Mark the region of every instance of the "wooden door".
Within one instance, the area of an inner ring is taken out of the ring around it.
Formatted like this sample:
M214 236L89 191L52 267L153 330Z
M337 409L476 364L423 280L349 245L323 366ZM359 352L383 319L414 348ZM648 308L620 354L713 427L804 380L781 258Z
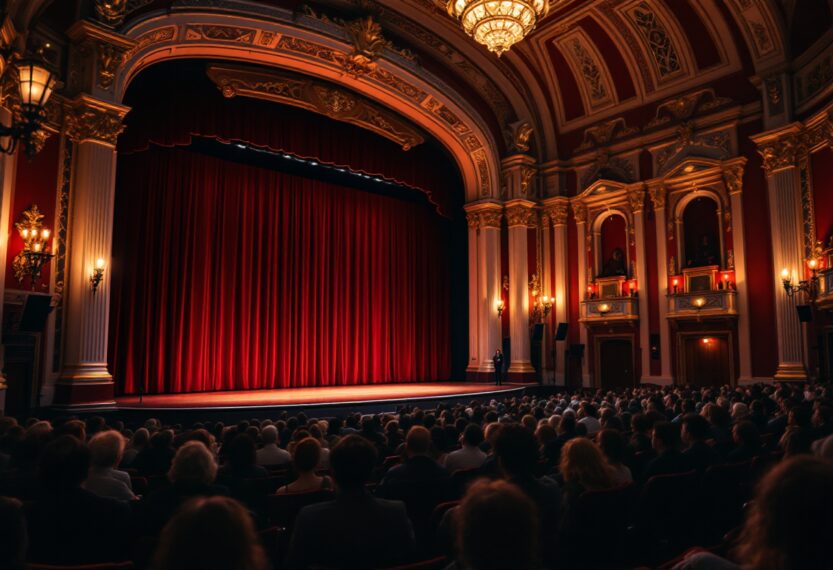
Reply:
M598 344L599 353L597 377L599 381L599 386L604 389L610 389L626 387L632 387L635 381L632 339L626 338L610 338L608 339L599 339Z
M683 344L684 370L684 382L693 386L720 386L732 383L732 375L730 355L730 345L727 336L690 336L686 337Z

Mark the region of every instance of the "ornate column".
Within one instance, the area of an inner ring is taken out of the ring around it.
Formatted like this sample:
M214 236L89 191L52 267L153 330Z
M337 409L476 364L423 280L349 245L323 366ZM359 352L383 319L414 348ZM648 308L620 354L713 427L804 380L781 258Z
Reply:
M645 191L643 187L637 187L628 191L628 201L633 217L637 260L636 267L636 273L638 297L641 365L641 376L650 376L650 339L649 302L647 292L647 259L645 241L644 216Z
M541 231L538 238L542 241L540 246L542 255L542 271L543 275L541 279L542 294L551 295L553 290L552 278L553 274L551 259L551 219L545 211L541 217ZM544 321L544 331L542 341L541 357L542 363L542 384L554 384L554 371L551 320L548 316Z
M102 258L110 265L116 166L116 140L123 127L122 120L128 108L81 95L66 108L66 134L75 144L71 197L65 292L66 321L63 367L55 389L55 406L98 407L113 404L113 379L107 368L107 347L110 292L107 274L95 293L91 288L89 280L97 259Z
M778 355L778 366L774 378L778 380L806 380L808 376L805 363L801 324L798 319L793 299L786 294L781 282L780 272L783 268L799 279L803 279L805 274L802 234L803 218L801 209L802 199L797 160L801 144L801 125L793 124L778 130L752 137L762 155L767 178L774 273L771 277L775 293L775 305L777 321Z
M576 201L572 203L573 213L576 223L577 247L577 259L579 299L586 299L588 282L587 279L587 245L586 241L587 231L586 227L587 217L587 207L581 202ZM580 331L580 343L585 346L585 355L579 367L583 387L591 387L591 382L589 371L589 367L586 366L588 334L586 327L576 323Z
M668 298L668 266L666 226L666 188L661 182L649 187L649 195L653 205L655 217L656 237L658 307L658 313L660 332L660 355L661 369L660 376L650 376L650 367L647 374L643 373L642 382L666 385L672 383L670 344L670 326L667 318ZM643 292L647 295L647 289Z
M11 209L15 183L17 156L16 152L14 155L0 155L0 202L0 260L4 260L0 265L0 324L3 319L3 300L5 291L6 263L10 233L10 221L12 217ZM0 344L0 416L5 408L5 404L7 385L4 371L5 365L4 345ZM0 123L7 125L11 123L11 112L5 107L0 107Z
M737 295L739 367L739 384L745 384L756 382L752 375L751 341L749 317L749 296L745 257L745 233L742 197L743 175L746 159L742 158L736 163L726 166L723 173L725 184L730 195L734 260L734 270Z
M467 367L467 377L472 380L493 381L494 369L492 357L496 349L502 347L500 320L497 313L497 304L501 297L500 239L502 207L499 203L488 202L466 205L469 233L469 363Z
M549 218L553 228L554 268L553 266L554 289L553 320L555 324L568 322L569 293L568 270L569 264L567 223L569 200L564 197L544 200L545 216ZM562 387L565 383L565 360L566 340L555 342L555 384Z
M534 203L524 200L513 200L506 203L506 216L508 223L509 295L510 338L511 344L510 364L508 374L510 380L519 381L528 381L534 379L535 371L531 362L530 351L529 303L528 230L535 227L537 223L537 214Z

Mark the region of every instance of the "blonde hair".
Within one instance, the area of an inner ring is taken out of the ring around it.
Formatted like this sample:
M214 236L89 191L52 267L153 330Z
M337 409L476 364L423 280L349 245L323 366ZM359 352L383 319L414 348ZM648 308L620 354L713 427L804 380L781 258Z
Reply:
M125 446L125 438L117 431L110 430L99 433L92 437L88 444L91 455L91 462L94 467L114 467L118 465L121 460Z
M596 444L586 438L578 437L570 440L564 445L561 451L560 470L565 482L579 484L588 490L599 490L611 488L613 484L612 471L601 450Z

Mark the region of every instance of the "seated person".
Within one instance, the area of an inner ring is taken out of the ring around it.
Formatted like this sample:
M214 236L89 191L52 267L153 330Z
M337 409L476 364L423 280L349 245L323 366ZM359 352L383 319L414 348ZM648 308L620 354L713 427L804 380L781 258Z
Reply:
M280 466L289 465L292 460L290 453L278 446L278 429L273 425L265 426L261 431L261 437L263 444L262 448L256 451L256 464L262 466Z
M154 570L179 570L197 567L201 570L266 570L271 567L260 543L250 516L242 506L232 499L224 497L198 497L187 502L163 529L153 565Z
M689 463L679 450L680 440L680 433L678 425L666 421L656 422L653 429L652 444L657 456L646 465L641 477L646 481L656 475L683 473L692 469Z
M484 438L482 429L477 425L472 423L467 425L460 438L461 448L446 454L444 464L446 469L450 472L461 470L476 469L480 468L487 457L486 453L479 448Z
M345 569L374 568L396 565L411 561L414 549L414 533L403 502L375 498L367 492L365 485L369 481L376 463L377 452L371 443L358 435L347 435L331 450L330 459L337 492L335 500L308 506L301 510L296 520L290 544L286 567L294 570L315 567L335 567Z
M377 491L377 495L390 498L399 498L394 496L404 486L422 482L447 480L449 476L448 471L430 457L431 445L431 434L427 429L421 426L415 426L406 435L405 459L402 463L391 468L385 475Z
M30 562L49 564L87 564L125 560L128 555L127 543L130 527L130 510L126 503L97 495L82 488L90 467L90 453L86 445L73 436L65 435L57 438L46 446L39 462L38 473L41 490L37 499L26 508L30 545L28 558Z
M491 570L496 569L537 570L540 566L538 539L539 533L536 507L522 491L508 482L480 480L474 483L466 494L457 510L457 550L462 568L469 570Z
M762 451L759 430L753 421L745 420L738 423L733 426L733 439L735 446L727 455L727 460L731 463L739 463L752 460L755 457L760 455Z
M319 463L321 454L321 445L315 438L307 437L296 444L293 451L293 466L297 477L294 481L278 489L277 494L307 493L332 490L332 480L327 476L320 476L316 474L316 469Z
M222 495L229 493L227 489L214 484L217 471L215 459L203 443L196 441L185 442L177 451L168 474L171 485L150 494L140 503L139 516L139 531L148 536L156 536L181 505L192 497Z
M683 454L690 468L702 473L709 467L719 462L719 457L712 447L707 442L711 436L711 431L709 423L704 417L696 414L686 414L681 421L681 440L686 447Z
M6 497L0 497L0 567L9 570L24 570L27 545L26 521L24 517L23 506L19 500Z
M621 248L618 247L613 250L609 259L605 261L603 269L599 276L601 277L622 276L627 276L627 268L624 254Z
M88 445L91 455L91 467L89 475L83 486L88 490L98 495L124 501L129 501L137 498L132 491L130 475L115 468L120 464L125 446L124 436L115 431L102 431L93 436Z

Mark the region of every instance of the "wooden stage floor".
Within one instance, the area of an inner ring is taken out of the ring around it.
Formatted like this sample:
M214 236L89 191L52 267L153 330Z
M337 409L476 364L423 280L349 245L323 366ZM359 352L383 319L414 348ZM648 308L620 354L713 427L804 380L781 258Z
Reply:
M522 394L525 386L513 385L497 386L490 384L460 382L456 383L423 383L301 388L270 390L228 391L144 396L141 403L138 396L125 396L116 398L117 410L175 410L265 408L289 408L307 406L342 406L356 404L411 402L449 398L484 397L492 395L503 397Z

